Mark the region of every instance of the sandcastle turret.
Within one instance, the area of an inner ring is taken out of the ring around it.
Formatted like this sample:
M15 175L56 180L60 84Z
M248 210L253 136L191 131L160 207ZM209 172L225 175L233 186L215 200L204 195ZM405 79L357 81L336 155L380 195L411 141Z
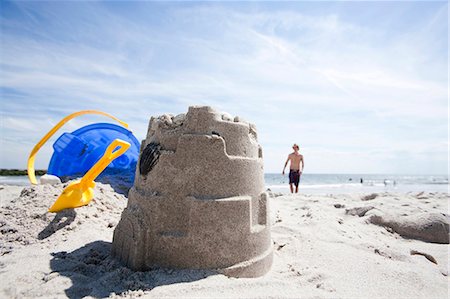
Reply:
M128 204L114 232L112 253L127 265L136 270L145 270L156 266L178 268L205 269L213 269L230 276L241 277L254 277L263 275L269 270L272 263L272 249L268 208L268 197L264 190L263 163L261 146L257 143L257 133L254 125L215 111L209 107L189 107L188 113L175 116L165 115L150 119L147 136L142 142L140 156L133 188L130 190Z

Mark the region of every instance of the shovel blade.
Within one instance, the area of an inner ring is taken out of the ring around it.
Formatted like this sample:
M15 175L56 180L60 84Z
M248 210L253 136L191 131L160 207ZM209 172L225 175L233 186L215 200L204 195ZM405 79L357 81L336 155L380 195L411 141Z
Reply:
M93 186L86 187L82 187L79 182L74 182L69 185L61 194L57 199L54 204L50 207L49 212L58 212L70 208L75 208L83 206L88 204L92 200L94 192L93 191Z

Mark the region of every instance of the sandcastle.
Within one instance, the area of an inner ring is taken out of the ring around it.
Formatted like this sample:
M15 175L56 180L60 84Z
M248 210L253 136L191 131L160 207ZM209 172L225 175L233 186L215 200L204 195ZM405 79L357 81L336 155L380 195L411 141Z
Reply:
M227 275L237 277L255 277L263 275L270 269L272 262L272 248L267 195L264 190L262 147L257 143L257 134L255 126L236 117L232 118L227 114L221 114L208 107L189 107L188 113L175 116L165 115L150 120L146 139L142 141L140 155L134 185L130 190L128 204L114 232L112 253L133 270L144 270L156 267L162 267L216 270Z

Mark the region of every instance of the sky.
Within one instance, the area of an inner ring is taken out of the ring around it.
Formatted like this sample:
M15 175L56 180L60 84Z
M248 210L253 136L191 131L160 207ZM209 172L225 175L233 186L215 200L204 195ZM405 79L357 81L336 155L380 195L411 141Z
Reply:
M190 105L209 105L220 111L239 116L257 126L259 143L263 146L265 172L280 173L293 143L298 143L305 158L305 173L448 174L448 1L436 2L128 2L26 2L0 1L1 44L0 49L0 168L26 168L27 157L34 145L64 116L80 110L95 109L107 112L128 123L138 140L144 139L150 117L168 113L176 114L186 112ZM53 151L52 144L59 135L92 123L110 121L100 116L83 116L69 122L39 151L36 161L36 169L46 169Z

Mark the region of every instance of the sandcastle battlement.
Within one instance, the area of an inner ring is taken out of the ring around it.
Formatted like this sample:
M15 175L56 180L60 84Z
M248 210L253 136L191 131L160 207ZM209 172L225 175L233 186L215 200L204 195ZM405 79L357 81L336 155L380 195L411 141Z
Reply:
M226 153L231 156L239 156L253 158L262 157L262 152L261 148L257 142L257 134L255 125L247 122L238 117L232 118L227 113L221 114L216 112L210 106L202 107L190 106L187 114L180 114L176 116L168 114L163 115L157 118L151 117L148 128L146 143L157 142L165 145L165 149L170 150L175 150L178 144L178 140L180 133L185 134L202 135L220 135L225 141L227 145Z
M255 125L243 121L237 117L233 119L228 114L221 114L208 107L190 107L188 113L175 116L165 115L150 119L147 137L141 144L141 152L134 187L130 190L128 204L114 233L113 253L129 266L134 269L142 270L157 266L180 268L214 269L233 276L246 277L260 276L267 272L272 262L272 248L268 218L267 195L264 191L262 148L258 143Z

